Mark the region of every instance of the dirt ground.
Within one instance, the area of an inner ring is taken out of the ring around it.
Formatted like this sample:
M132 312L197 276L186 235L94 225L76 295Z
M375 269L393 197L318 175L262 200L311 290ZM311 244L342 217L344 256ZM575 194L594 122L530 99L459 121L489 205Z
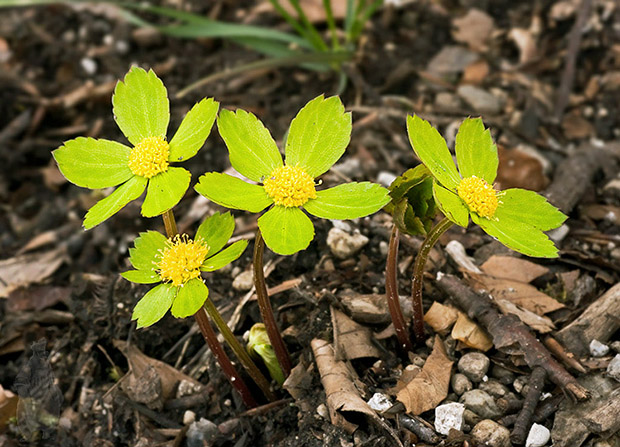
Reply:
M205 96L216 98L224 108L242 108L257 114L280 144L292 117L312 97L338 92L339 74L291 67L250 71L213 82L178 99L175 93L201 78L261 58L249 49L218 39L179 39L134 26L108 4L0 8L0 446L23 445L29 419L47 427L37 445L88 446L392 446L397 445L508 446L536 367L528 359L528 348L487 326L454 295L485 289L498 301L516 303L518 317L551 352L556 339L568 350L553 354L589 393L581 400L547 373L541 384L543 398L528 419L548 428L555 446L620 446L618 419L606 416L620 410L620 345L618 313L620 306L620 6L613 0L469 1L403 1L382 7L366 26L355 59L344 68L349 80L340 98L353 115L353 137L344 157L322 180L327 187L348 180L388 183L418 162L406 137L405 116L415 112L431 122L452 145L458 124L467 116L482 116L501 150L497 188L519 187L539 191L569 216L565 226L551 234L560 249L559 259L528 259L508 250L475 227L448 230L432 253L424 283L424 311L435 302L469 313L468 336L458 336L442 319L456 310L440 309L441 321L427 319L427 340L406 356L398 350L385 302L385 263L393 219L385 212L344 224L315 220L316 237L307 250L286 258L266 250L267 283L295 368L291 383L278 391L279 401L248 411L217 367L192 318L178 320L169 315L149 329L136 330L130 312L148 287L129 283L118 275L129 268L127 251L140 231L164 229L161 219L140 218L138 199L96 229L85 232L80 225L86 210L109 191L91 191L69 184L57 169L50 152L77 135L125 141L112 116L111 97L115 83L135 64L155 70L165 83L171 100L171 129L175 129L191 106ZM205 276L214 301L240 338L261 317L252 292L240 276L250 269L256 216L236 211L236 237L250 238L250 247L231 267ZM390 400L388 411L333 405L327 399L312 340L331 342L363 403L378 393ZM208 2L168 0L162 4L222 20L289 29L265 2L225 0ZM430 391L418 412L395 397L419 373L429 375L438 355L443 358L442 370L450 370L449 389ZM183 166L192 172L192 185L203 172L230 170L227 150L215 129L197 156ZM175 210L181 231L193 233L205 215L224 209L199 197L191 187ZM399 290L408 313L412 262L422 239L402 235L399 256ZM464 426L445 435L434 433L435 407L448 402L465 402ZM341 260L327 241L334 227L367 243ZM50 405L47 416L28 414L25 393L34 400L42 382ZM362 354L351 357L341 339L350 330L359 335ZM466 366L471 353L482 353L482 376ZM458 281L451 285L438 280L437 273Z

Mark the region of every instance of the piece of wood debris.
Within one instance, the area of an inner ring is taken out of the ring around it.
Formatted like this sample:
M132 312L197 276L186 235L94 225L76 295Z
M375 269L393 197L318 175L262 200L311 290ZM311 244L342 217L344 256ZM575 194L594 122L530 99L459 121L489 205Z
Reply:
M336 351L336 359L341 360L352 360L362 358L378 358L382 355L379 350L372 342L372 331L369 327L359 324L340 311L331 306L331 311L334 340L334 344Z

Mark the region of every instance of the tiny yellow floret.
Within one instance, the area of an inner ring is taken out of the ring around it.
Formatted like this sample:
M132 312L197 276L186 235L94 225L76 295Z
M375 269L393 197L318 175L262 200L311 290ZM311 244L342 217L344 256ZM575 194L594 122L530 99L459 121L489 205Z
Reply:
M175 286L180 286L191 280L200 276L200 268L209 252L209 248L204 241L199 238L193 241L185 234L181 236L177 235L167 240L165 249L161 250L159 255L160 259L156 264L157 269L160 277L163 282L170 282Z
M498 200L497 191L488 183L485 180L474 176L462 179L457 188L457 192L459 196L466 204L470 210L482 217L489 218L493 217L498 206Z
M267 193L273 200L276 205L287 207L298 207L303 205L310 199L314 199L317 197L313 178L301 168L296 166L283 166L275 169L264 181L264 187Z
M128 165L133 174L144 177L150 178L160 173L168 170L169 144L161 137L146 137L131 150Z

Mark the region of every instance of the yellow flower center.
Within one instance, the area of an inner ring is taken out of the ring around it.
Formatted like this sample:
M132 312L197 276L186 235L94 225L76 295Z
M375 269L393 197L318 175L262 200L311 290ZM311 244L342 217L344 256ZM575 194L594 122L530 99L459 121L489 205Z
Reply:
M161 137L146 137L131 150L128 165L133 174L144 177L150 178L160 173L168 170L169 144Z
M181 236L177 235L168 239L166 246L160 253L161 260L156 263L160 278L164 282L170 282L175 286L180 286L191 280L200 276L200 267L203 263L209 251L209 247L204 243L202 239L193 240L184 234Z
M298 207L303 205L310 199L314 199L317 197L313 178L301 168L296 166L283 166L275 169L264 181L264 187L267 193L273 200L276 205L287 207Z
M462 179L457 188L457 192L459 196L466 204L470 210L482 217L489 218L493 217L498 206L497 191L488 183L484 180L475 176Z

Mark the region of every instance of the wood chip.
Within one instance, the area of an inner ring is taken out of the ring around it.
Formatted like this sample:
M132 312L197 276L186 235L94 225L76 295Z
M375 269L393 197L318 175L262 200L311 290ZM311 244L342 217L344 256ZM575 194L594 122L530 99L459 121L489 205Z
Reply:
M424 316L424 320L428 325L432 327L435 332L441 335L445 335L452 326L457 321L458 315L458 311L452 307L446 306L437 302L433 302L432 306Z

